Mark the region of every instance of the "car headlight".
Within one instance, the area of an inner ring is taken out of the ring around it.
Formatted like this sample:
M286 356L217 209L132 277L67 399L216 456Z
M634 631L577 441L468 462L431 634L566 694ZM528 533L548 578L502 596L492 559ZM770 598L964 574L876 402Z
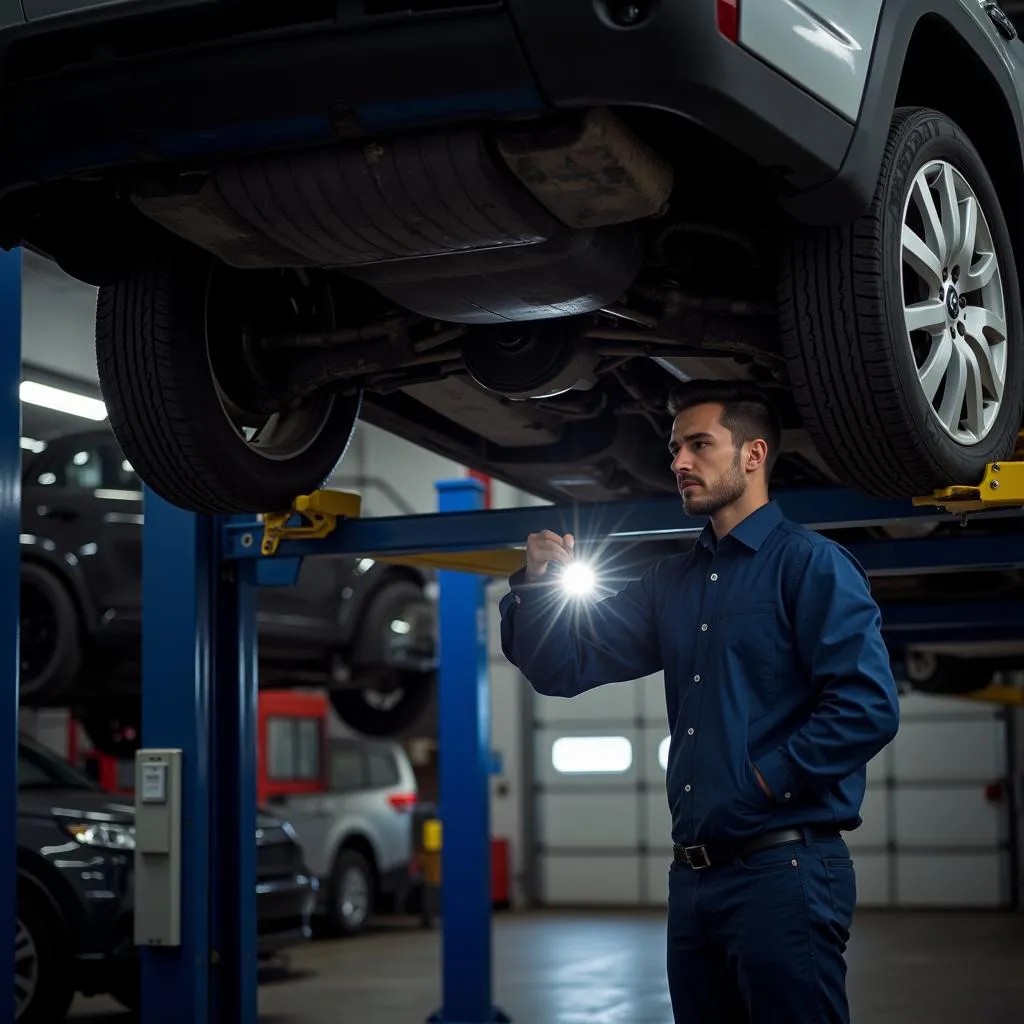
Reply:
M135 826L109 822L78 820L61 820L60 824L80 845L111 850L130 851L135 850Z

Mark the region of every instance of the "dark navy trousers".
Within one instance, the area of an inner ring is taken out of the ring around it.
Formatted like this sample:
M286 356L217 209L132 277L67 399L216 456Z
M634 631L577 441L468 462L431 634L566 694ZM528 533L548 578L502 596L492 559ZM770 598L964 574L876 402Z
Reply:
M849 1024L845 955L856 901L855 871L848 847L840 834L834 837L807 837L803 843L780 845L727 863L696 871L685 865L673 864L669 877L667 971L675 1024Z

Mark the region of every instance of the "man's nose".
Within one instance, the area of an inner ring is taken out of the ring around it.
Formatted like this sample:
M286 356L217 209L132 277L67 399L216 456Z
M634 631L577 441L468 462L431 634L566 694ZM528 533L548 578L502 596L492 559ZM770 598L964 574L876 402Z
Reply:
M677 474L688 471L691 467L691 461L687 453L681 450L675 456L671 465L672 472Z

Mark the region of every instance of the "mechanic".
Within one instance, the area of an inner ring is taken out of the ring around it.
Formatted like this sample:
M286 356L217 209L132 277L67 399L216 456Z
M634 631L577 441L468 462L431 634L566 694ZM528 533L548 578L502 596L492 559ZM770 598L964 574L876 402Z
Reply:
M865 571L842 546L787 519L768 495L768 479L780 445L780 426L770 405L757 390L730 382L691 381L677 388L669 399L671 468L687 515L710 517L691 550L663 559L609 598L587 602L567 600L549 566L573 560L575 538L546 531L528 537L525 568L513 575L501 605L502 650L541 695L570 698L598 686L663 672L671 737L666 778L675 855L668 876L667 976L676 1024L846 1024L849 1020L845 956L856 900L855 870L842 831L859 827L867 763L895 737L899 721L898 695Z

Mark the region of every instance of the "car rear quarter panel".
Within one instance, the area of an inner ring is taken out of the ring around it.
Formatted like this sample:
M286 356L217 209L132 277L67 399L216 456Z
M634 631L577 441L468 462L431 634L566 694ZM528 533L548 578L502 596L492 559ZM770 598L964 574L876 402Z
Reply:
M857 119L865 89L879 17L884 0L740 0L740 44L787 76L851 121Z

